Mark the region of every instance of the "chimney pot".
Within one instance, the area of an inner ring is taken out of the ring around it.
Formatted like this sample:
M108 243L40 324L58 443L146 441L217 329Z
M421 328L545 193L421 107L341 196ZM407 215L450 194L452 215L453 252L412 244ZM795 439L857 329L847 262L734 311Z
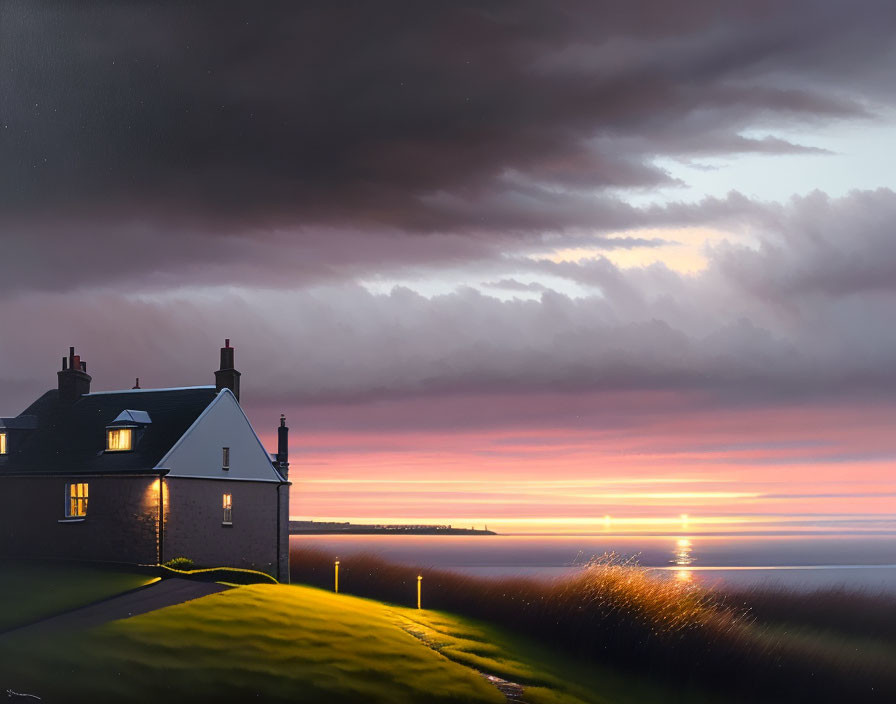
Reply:
M220 368L215 372L216 388L219 392L224 388L231 389L238 401L240 397L240 372L235 369L234 364L234 349L230 345L230 338L225 339L225 347L221 348L220 353Z
M86 372L86 362L82 362L79 355L74 354L74 347L70 347L68 359L63 358L62 370L57 372L58 382L58 390L60 398L73 401L90 392L91 377Z
M285 414L281 414L278 431L277 470L285 480L288 476L288 470L289 466L288 455L288 437L289 429L286 425L286 421Z

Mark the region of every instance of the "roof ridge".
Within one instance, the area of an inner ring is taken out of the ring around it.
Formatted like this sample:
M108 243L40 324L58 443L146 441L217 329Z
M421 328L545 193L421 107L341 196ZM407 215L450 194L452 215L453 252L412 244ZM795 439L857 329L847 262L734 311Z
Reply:
M128 389L112 390L91 392L82 396L92 396L114 394L134 394L151 392L170 391L200 390L215 389L215 385L198 385L196 386L166 387L154 388Z

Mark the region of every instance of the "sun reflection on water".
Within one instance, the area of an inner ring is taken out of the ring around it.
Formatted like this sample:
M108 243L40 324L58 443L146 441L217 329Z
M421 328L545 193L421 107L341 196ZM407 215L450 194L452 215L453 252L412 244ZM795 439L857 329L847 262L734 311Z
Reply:
M676 580L684 582L690 582L694 579L692 570L686 568L694 562L694 558L692 554L692 541L688 538L679 538L676 542L675 548L673 552L673 559L669 562L682 568L676 571Z

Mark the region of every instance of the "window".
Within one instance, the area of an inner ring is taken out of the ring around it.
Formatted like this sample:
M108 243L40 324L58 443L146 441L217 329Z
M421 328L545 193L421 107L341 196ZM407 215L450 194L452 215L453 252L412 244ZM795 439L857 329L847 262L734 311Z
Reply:
M223 496L223 524L232 524L232 495L226 492Z
M88 483L73 483L67 485L66 498L66 517L73 518L86 516L88 499Z
M230 470L230 447L222 447L222 470Z
M4 455L7 454L7 437L6 433L0 433L0 455Z
M132 449L132 438L133 428L120 428L118 429L107 429L107 451L127 451Z

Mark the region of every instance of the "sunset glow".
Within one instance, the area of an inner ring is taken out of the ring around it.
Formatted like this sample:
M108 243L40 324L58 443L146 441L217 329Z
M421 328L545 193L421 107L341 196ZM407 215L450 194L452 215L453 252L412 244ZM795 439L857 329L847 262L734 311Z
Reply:
M609 424L601 396L593 396L589 407L579 406L573 427L502 427L481 430L463 425L451 434L422 429L410 434L384 432L339 434L322 427L292 447L304 469L293 488L292 515L308 519L395 523L440 523L464 526L488 524L494 530L514 532L675 532L683 528L696 533L872 533L896 529L896 487L889 458L896 450L886 411L883 407L841 406L828 408L752 409L712 413L697 409L667 417L647 410L636 418L618 413ZM397 403L392 418L378 415L385 431L389 422L399 423L408 409ZM327 419L309 412L299 416L299 425L319 425ZM445 414L455 402L448 401L427 412ZM608 402L618 410L619 396Z

